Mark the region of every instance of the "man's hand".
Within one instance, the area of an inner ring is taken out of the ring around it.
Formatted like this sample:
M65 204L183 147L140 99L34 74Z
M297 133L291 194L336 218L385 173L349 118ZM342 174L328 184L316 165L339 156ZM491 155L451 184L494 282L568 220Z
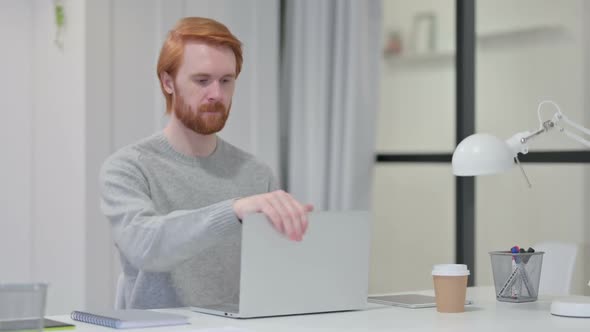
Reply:
M282 190L278 190L269 193L261 194L247 197L236 200L233 205L234 212L241 221L247 214L261 212L267 216L278 231L288 236L291 240L300 241L308 226L307 214L313 210L313 206L309 204L302 204L296 200L289 194Z

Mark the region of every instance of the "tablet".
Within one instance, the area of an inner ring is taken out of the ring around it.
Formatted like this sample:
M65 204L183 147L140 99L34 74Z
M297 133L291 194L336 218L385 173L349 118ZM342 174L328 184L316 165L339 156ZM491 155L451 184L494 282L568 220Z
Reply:
M435 296L430 296L418 294L401 294L399 295L370 296L368 298L368 302L387 305L395 306L399 306L409 308L421 308L436 307ZM469 300L466 300L466 305L473 303Z

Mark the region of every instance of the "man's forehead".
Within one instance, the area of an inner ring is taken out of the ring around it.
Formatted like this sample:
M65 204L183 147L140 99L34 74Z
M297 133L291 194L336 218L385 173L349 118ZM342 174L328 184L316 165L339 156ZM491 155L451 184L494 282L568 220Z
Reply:
M197 49L201 48L206 49L212 49L224 51L231 51L231 47L224 45L218 45L207 42L202 40L196 39L188 39L184 41L184 47L185 51L188 49Z
M236 61L235 56L231 48L224 46L211 45L202 41L194 40L188 40L184 46L184 53L182 62L178 71L184 72L184 74L192 76L202 74L221 76L225 76L230 75L235 76L236 72Z

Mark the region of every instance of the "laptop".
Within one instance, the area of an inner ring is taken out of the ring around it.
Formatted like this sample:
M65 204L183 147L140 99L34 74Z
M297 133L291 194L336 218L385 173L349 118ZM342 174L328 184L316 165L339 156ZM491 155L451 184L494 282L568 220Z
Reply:
M190 307L194 311L236 318L249 318L353 310L361 310L367 307L371 218L369 211L318 211L309 214L309 225L302 241L296 242L277 232L264 214L251 214L242 221L241 262L239 303L225 303L202 307Z

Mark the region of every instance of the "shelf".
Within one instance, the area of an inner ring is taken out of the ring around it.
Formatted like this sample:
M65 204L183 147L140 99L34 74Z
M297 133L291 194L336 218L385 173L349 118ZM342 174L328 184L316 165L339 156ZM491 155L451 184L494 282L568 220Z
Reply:
M500 29L477 32L477 41L481 44L501 42L505 41L508 42L516 42L523 43L539 41L559 39L567 36L567 30L565 26L557 24L551 25L544 25L526 26L508 29Z
M525 26L516 28L491 30L476 32L477 46L488 46L497 44L512 43L520 45L529 42L529 43L540 42L567 37L567 31L565 26L557 24L550 25L545 25ZM430 53L387 55L384 58L384 62L390 66L398 66L403 65L407 66L448 64L453 62L455 57L455 50L443 50Z
M396 65L413 65L436 64L454 61L455 53L452 51L437 51L431 53L409 54L404 54L387 56L383 59L387 64Z

